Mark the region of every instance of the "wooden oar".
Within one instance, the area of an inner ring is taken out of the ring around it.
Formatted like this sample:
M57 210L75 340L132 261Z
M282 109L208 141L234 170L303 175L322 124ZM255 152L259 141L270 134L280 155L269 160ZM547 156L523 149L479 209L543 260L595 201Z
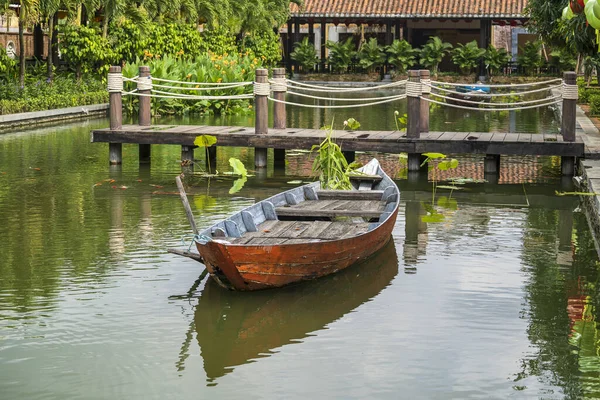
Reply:
M194 233L194 234L198 234L198 231L191 208L182 182L181 177L183 177L183 174L176 176L176 181L180 196L182 202L185 210L188 221L190 224ZM199 262L204 263L204 261L199 254L172 248L166 250L170 253L193 259Z

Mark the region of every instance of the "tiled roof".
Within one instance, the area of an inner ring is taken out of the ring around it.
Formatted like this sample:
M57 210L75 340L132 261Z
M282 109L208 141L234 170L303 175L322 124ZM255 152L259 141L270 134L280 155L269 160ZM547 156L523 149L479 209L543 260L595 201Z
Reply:
M524 10L528 0L304 0L304 5L299 7L292 3L291 8L292 16L309 17L377 17L412 18L418 17L423 18L450 18L455 17L483 18L526 18Z

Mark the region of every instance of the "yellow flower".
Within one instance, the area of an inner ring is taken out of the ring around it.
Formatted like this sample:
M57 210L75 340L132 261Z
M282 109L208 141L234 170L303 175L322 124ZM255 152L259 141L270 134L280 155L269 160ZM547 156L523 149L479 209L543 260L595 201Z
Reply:
M193 74L189 73L186 75L186 79L190 79L192 75Z
M247 71L244 69L242 69L241 72L243 74Z
M222 82L222 78L218 78L217 81L217 83L221 83Z
M249 105L248 108L251 109L252 109L252 105Z

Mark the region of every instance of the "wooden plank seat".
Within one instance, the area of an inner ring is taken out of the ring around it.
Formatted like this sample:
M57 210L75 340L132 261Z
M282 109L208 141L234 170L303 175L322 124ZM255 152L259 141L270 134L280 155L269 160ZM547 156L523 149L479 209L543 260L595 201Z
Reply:
M318 199L323 200L332 200L330 199L340 200L344 199L351 200L381 200L384 192L383 190L371 190L367 191L349 190L319 190L315 192L317 193Z
M356 217L377 218L381 215L385 208L385 201L377 200L308 200L298 204L285 207L276 207L276 214L281 217Z
M369 227L369 223L365 222L354 223L350 222L324 221L290 221L268 220L258 226L257 232L245 232L240 238L227 238L227 240L234 244L256 245L260 244L265 245L288 244L327 241L353 236L367 232Z

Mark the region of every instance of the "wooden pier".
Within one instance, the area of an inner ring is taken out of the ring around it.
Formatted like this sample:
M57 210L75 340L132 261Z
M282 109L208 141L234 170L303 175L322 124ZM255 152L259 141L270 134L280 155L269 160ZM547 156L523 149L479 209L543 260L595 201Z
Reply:
M421 163L421 153L436 152L447 154L485 154L485 173L498 174L501 155L520 155L561 156L562 174L568 176L574 173L575 158L585 156L589 151L580 136L576 134L576 75L572 72L565 72L563 80L562 121L561 134L534 133L429 132L429 94L424 91L416 94L407 87L406 91L408 98L407 131L333 131L333 136L352 162L355 151L372 151L386 153L408 153L408 171L418 171ZM182 160L193 160L194 139L199 135L207 134L217 136L217 146L255 147L255 166L261 168L267 165L266 148L275 148L275 164L282 165L285 150L309 149L323 141L328 133L323 130L285 127L285 104L275 102L272 128L267 127L269 90L255 92L255 127L226 126L150 125L150 97L140 97L140 125L122 125L121 89L112 84L110 74L120 74L120 67L111 67L109 78L111 128L93 130L90 141L109 143L110 164L121 164L121 147L123 143L140 144L140 162L149 162L151 145L161 144L178 145L182 147ZM420 84L421 80L429 82L429 71L423 70L409 72L409 84ZM268 85L267 70L256 70L257 84ZM273 99L284 100L286 90L277 86L272 88ZM275 69L273 77L284 80L284 69ZM147 67L140 67L140 77L149 77L150 72ZM146 86L139 87L140 92L150 93ZM215 150L211 150L210 157L216 157Z

